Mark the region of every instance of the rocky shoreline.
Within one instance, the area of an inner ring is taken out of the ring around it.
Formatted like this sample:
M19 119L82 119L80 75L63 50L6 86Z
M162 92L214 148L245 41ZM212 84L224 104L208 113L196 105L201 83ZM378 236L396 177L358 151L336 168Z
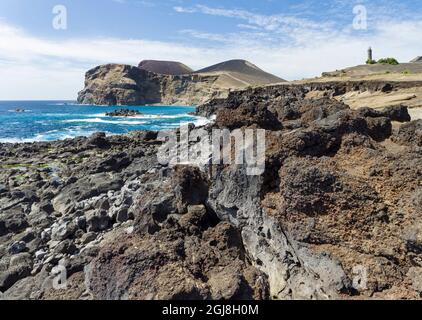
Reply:
M157 162L157 132L146 131L108 137L100 133L87 138L27 144L0 144L0 298L7 299L351 299L373 299L382 298L419 299L422 293L422 120L411 121L405 106L392 107L382 111L365 108L354 110L330 97L308 99L303 89L283 90L263 88L230 93L228 99L214 100L198 110L203 114L216 114L216 122L204 128L259 128L266 129L266 168L263 176L248 176L244 167L236 165L216 165L211 168L184 166L168 167ZM66 288L55 288L57 266L66 271Z

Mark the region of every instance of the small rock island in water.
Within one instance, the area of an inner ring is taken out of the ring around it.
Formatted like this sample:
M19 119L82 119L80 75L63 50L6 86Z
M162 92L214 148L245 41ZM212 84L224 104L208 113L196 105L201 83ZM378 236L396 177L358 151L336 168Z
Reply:
M115 117L132 117L142 115L142 113L136 110L126 109L119 109L114 111L106 113L106 116Z

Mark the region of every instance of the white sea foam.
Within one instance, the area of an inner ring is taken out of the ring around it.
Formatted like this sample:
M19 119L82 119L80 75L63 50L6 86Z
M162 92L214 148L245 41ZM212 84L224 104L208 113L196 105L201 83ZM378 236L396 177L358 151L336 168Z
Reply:
M210 123L212 123L212 120L208 118L202 117L195 117L197 118L194 122L195 126L199 127L200 126L204 126Z
M148 123L145 121L140 121L120 120L106 120L99 118L89 118L87 119L74 119L64 120L61 122L68 123L103 123L107 124L126 125L140 125Z
M36 140L35 137L33 138L24 139L22 138L0 138L0 143L24 143L31 142L42 141L40 140Z
M78 116L94 117L95 118L102 117L106 117L106 114L104 113L99 113L97 114L93 114L81 115L83 114L79 115Z
M131 117L129 118L132 119L142 119L146 120L155 119L176 119L184 117L189 117L191 116L185 113L183 114L169 115L157 114L139 115ZM86 115L84 116L97 118L100 117L107 117L105 113L101 113L97 114ZM126 119L128 118L122 117L113 117L116 119ZM83 116L85 115L80 115Z
M98 131L96 130L88 130L79 126L71 128L67 128L63 131L57 130L53 130L38 134L30 138L0 138L0 143L27 143L38 142L53 141L58 140L71 139L80 136L89 136ZM112 133L106 132L107 135L111 135Z
M71 101L67 102L53 103L47 104L50 106L76 106L81 105L76 103L77 102L72 102Z
M0 143L25 143L40 142L45 141L54 140L56 139L48 139L50 135L50 134L46 132L47 133L42 134L38 134L33 137L29 138L0 138Z
M7 110L8 112L19 113L25 113L32 112L32 110L20 108L21 107L16 107L15 109L11 109ZM23 110L21 111L17 111L17 109Z
M193 116L194 120L192 121L184 121L180 123L181 125L189 123L193 123L196 127L199 127L204 126L213 122L216 119L197 116Z

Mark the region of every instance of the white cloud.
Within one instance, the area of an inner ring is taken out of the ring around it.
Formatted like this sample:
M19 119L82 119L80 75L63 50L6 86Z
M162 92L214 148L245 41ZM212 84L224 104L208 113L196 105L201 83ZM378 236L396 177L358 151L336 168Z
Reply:
M157 59L181 61L195 69L230 59L242 58L250 61L267 71L290 80L316 76L324 72L362 63L366 57L366 50L369 45L373 46L376 57L393 56L402 61L408 61L414 57L422 54L422 44L419 40L422 21L378 21L371 33L354 33L349 30L337 30L326 23L321 25L302 19L273 16L256 15L243 10L228 10L203 7L186 8L176 7L177 12L196 12L225 16L247 22L238 26L241 31L222 34L206 33L194 30L181 31L186 42L167 42L138 39L94 38L77 38L65 40L54 40L37 37L0 20L0 100L7 99L75 99L78 91L83 88L84 72L98 64L111 63L125 63L135 65L142 59ZM195 42L188 39L199 39Z
M245 29L258 30L259 30L259 28L255 26L247 24L238 24L237 27Z
M181 13L192 13L196 12L196 9L192 8L187 8L179 6L175 6L174 9L176 12Z
M295 28L323 30L328 31L331 26L332 28L332 23L322 22L315 22L305 19L298 18L298 17L280 14L272 15L266 15L258 14L244 10L234 9L213 8L203 5L197 5L193 7L174 7L174 10L179 13L201 13L203 14L244 20L248 22L249 26L253 26L261 28L268 31L276 31L288 27L291 29Z

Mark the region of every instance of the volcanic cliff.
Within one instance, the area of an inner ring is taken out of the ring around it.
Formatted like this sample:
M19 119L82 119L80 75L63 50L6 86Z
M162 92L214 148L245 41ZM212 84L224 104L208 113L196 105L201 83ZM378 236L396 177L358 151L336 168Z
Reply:
M78 94L78 102L85 104L108 105L143 105L147 104L184 105L196 105L204 103L214 98L226 98L230 90L245 88L256 85L262 85L284 81L284 80L263 71L254 65L244 60L231 60L199 71L193 72L183 64L175 62L146 60L140 63L138 67L116 64L110 64L96 67L86 73L85 88Z

